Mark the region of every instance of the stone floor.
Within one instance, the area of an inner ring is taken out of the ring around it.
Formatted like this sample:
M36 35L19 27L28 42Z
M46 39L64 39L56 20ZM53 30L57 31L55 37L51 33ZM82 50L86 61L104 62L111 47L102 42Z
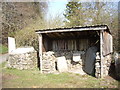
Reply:
M74 73L82 75L85 75L86 73L81 69L71 69L73 70L70 70L67 72Z

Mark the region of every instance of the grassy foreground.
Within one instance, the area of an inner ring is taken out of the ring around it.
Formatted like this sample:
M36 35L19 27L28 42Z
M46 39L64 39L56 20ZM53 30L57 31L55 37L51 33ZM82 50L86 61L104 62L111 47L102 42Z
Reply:
M8 50L7 46L3 45L0 45L0 54L4 54L8 52Z
M2 83L2 87L5 88L116 88L118 87L118 83L117 81L110 78L102 79L97 79L91 76L87 75L82 76L82 75L75 74L69 73L53 74L40 74L40 71L38 69L30 70L25 70L9 69L4 67L5 63L4 63L2 68L3 74L2 79L3 79Z

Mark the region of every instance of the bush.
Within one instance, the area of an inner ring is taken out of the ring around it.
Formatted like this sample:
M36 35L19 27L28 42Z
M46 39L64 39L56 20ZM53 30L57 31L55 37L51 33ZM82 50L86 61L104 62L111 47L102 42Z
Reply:
M35 49L36 50L38 51L38 36L35 32L35 30L38 30L38 28L41 29L43 28L44 25L45 27L44 22L38 21L35 22L34 20L34 22L23 29L17 32L16 31L15 39L16 37L17 47L24 46L33 46Z
M17 47L24 46L33 46L35 49L36 51L38 47L38 43L37 36L34 31L29 30L25 29L27 30L22 30L17 33L15 37L16 38L17 46Z
M50 28L54 28L63 27L61 26L63 22L62 21L59 17L55 17L57 18L51 18L51 20L47 21L41 20L43 19L38 18L37 21L35 21L23 29L17 32L16 31L15 39L16 37L17 47L24 46L33 46L35 49L36 50L38 51L38 36L35 32L35 30L39 30L42 29L40 30Z

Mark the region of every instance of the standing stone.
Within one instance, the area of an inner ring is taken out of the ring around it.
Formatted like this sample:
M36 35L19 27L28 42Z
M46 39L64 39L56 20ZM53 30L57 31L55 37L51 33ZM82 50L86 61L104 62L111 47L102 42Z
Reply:
M73 61L77 62L82 61L81 58L80 53L73 53Z
M85 72L91 75L94 75L94 70L96 58L96 53L98 49L96 48L98 47L93 47L95 46L91 47L87 50L86 54L85 65Z
M62 57L58 57L57 60L57 67L59 72L64 72L68 71L67 62L65 57L63 55Z
M9 48L8 52L10 53L16 49L15 40L14 38L10 37L8 37L8 50Z

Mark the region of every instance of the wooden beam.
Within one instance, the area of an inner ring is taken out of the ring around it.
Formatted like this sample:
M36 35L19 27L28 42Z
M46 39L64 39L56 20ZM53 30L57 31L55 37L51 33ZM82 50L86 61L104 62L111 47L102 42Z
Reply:
M58 29L54 30L44 30L36 31L36 33L39 33L37 34L42 33L47 33L60 32L72 32L83 31L87 31L91 30L92 31L96 30L101 31L102 30L106 30L108 28L105 26L103 27L92 27L80 28L76 29L72 28L68 29L60 29L56 30Z
M42 34L39 34L38 38L39 36L39 52L40 64L40 70L42 74Z
M103 30L101 30L100 33L100 51L101 63L101 78L103 78L103 52L102 54L103 50Z
M55 34L59 37L63 37L59 34L61 33L57 33Z
M110 51L112 54L113 50L113 39L112 35L109 34L110 38Z
M48 37L51 37L54 36L48 33L44 34Z

